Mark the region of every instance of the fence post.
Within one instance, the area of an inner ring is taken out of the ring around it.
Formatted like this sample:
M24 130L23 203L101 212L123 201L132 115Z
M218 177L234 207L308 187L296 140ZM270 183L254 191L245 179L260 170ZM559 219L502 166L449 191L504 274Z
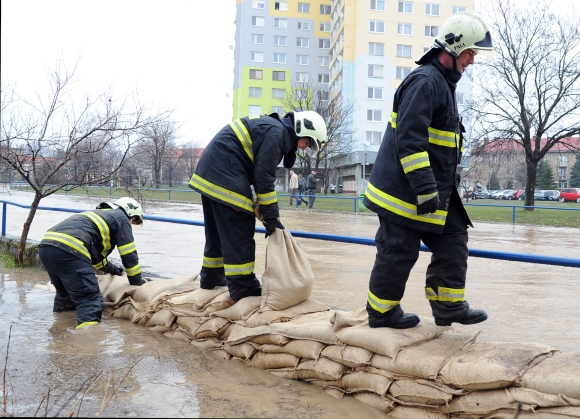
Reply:
M354 209L354 213L358 212L357 211L357 201L358 197L356 197L355 196L353 205Z
M514 205L512 208L513 212L512 210L512 224L515 224L516 222L516 208Z
M168 201L171 201L171 189L168 189Z
M88 188L84 189L86 190L86 197L88 197L89 193L88 192Z
M6 227L7 209L7 203L3 203L2 225L2 236L6 236Z

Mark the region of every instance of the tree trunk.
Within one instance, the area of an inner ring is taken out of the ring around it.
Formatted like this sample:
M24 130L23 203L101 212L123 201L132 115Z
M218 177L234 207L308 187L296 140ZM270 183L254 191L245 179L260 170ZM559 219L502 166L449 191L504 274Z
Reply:
M36 192L30 209L29 214L24 224L19 244L16 259L17 264L23 264L23 259L26 246L27 237L34 217L38 207L39 203L43 196L38 192Z
M525 193L525 206L534 206L534 193L536 184L537 162L536 163L527 159L526 163L527 169L527 175ZM524 208L528 211L533 211L533 208Z

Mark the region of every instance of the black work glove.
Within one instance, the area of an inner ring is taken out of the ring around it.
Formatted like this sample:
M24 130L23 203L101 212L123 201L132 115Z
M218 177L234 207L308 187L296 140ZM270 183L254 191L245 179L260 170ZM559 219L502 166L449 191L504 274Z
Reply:
M108 270L109 273L116 276L121 276L124 270L123 267L120 266L113 263L109 263Z
M266 229L265 238L274 233L275 229L277 228L281 229L285 229L284 225L280 222L279 218L275 218L271 219L265 219L263 220L263 224Z
M431 189L423 192L417 195L417 214L422 215L436 212L438 208L439 204L439 197L437 189Z

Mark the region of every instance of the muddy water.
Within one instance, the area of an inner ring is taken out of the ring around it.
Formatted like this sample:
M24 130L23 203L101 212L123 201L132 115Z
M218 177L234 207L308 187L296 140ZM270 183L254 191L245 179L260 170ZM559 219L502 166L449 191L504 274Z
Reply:
M387 417L381 413L351 399L338 401L307 384L282 379L234 361L223 361L186 343L172 340L125 321L107 318L98 326L82 331L73 330L74 315L51 313L52 295L33 286L48 279L42 272L0 270L0 347L6 347L9 326L13 324L8 372L13 389L14 413L31 415L40 406L39 414L44 414L45 402L39 403L50 387L48 415L68 415L73 406L97 375L101 373L82 401L81 415L94 415L101 410L104 396L110 397L112 382L117 386L129 368L134 367L103 412L107 416L287 417ZM577 305L580 298L580 269L485 259L470 258L466 296L471 306L487 310L490 320L475 326L455 326L458 330L480 331L479 341L507 341L544 343L566 352L580 349L580 325L577 320ZM365 306L369 275L374 261L375 247L302 239L296 239L307 253L315 275L312 297L331 306L350 310ZM148 221L143 229L134 231L142 267L153 276L176 277L199 272L204 244L203 228ZM576 229L477 223L470 235L470 248L580 258L580 230ZM375 216L296 211L287 206L281 215L282 222L290 229L374 238L378 223ZM424 276L430 253L422 252L409 280L402 308L430 318L430 309L424 297ZM200 205L174 204L147 204L147 214L203 220ZM39 210L29 237L39 240L47 229L72 214ZM41 205L92 209L99 202L69 197L48 197ZM7 234L18 234L28 211L10 206L8 210ZM266 239L257 234L256 271L259 277L263 273ZM17 202L30 203L30 194L19 192L1 197Z

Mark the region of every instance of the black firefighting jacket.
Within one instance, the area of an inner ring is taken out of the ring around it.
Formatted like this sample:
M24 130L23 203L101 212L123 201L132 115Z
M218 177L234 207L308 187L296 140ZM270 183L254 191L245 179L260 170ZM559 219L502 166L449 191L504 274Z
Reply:
M433 56L430 61L411 72L398 88L394 97L392 113L371 174L364 200L365 206L393 222L418 230L437 233L442 233L446 221L450 195L455 187L455 176L463 148L463 139L458 111L455 99L455 83L447 79L450 72ZM418 216L416 209L416 196L436 189L438 190L440 202L437 212Z
M108 272L108 263L107 256L117 247L127 274L130 283L137 285L142 283L140 265L129 219L122 209L94 210L88 211L71 216L47 231L40 244L53 246L90 261L95 268Z
M275 189L276 169L283 157L296 151L297 143L296 134L290 133L276 113L269 115L252 115L235 120L218 132L205 149L188 186L213 200L253 215L253 200L252 185L256 194L264 219L279 218L279 208Z

